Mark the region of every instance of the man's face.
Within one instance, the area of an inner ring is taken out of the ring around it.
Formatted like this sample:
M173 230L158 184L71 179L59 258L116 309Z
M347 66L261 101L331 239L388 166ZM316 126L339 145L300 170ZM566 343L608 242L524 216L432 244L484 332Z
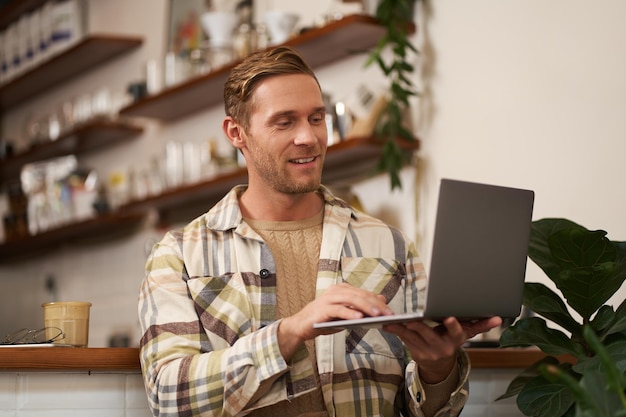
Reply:
M281 193L291 194L311 192L317 190L320 184L323 164L327 146L327 130L325 122L325 108L319 87L314 78L305 74L292 74L269 77L260 83L253 94L249 128L244 134L246 144L243 150L248 168L250 184L259 183Z

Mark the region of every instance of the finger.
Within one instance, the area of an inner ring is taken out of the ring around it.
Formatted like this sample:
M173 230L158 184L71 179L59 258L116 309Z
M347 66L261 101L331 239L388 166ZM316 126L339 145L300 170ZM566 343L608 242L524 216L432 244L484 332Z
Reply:
M457 319L453 317L449 317L444 320L443 324L450 339L456 346L460 346L466 342L467 338L467 334L465 330L461 324Z
M422 349L426 345L426 341L422 338L419 332L409 328L407 324L391 324L383 327L383 331L394 334L399 337L404 344L410 349L408 350L417 349Z
M408 343L414 346L424 348L428 346L436 346L442 343L442 337L445 337L446 329L442 326L432 327L420 321L416 321L403 324L394 325L394 328L389 330L400 337L405 343Z
M363 289L357 288L345 283L341 283L328 289L324 295L327 299L329 303L342 305L361 312L366 315L371 316L388 315L394 312L387 306L384 296Z
M502 318L495 316L497 317L493 317L472 322L462 323L462 326L467 338L470 339L474 337L479 334L487 332L493 328L498 327L502 325Z
M419 343L423 348L428 347L439 349L442 352L450 352L455 350L466 342L466 336L463 328L456 318L450 317L443 320L442 323L433 327L426 323L418 322L406 324L408 328L418 334L419 338L412 337L411 340L415 343Z
M410 352L413 359L420 363L427 361L434 361L446 357L452 356L460 345L451 341L446 329L443 325L433 328L422 323L409 323L405 325L397 324L385 326L384 330L397 335Z

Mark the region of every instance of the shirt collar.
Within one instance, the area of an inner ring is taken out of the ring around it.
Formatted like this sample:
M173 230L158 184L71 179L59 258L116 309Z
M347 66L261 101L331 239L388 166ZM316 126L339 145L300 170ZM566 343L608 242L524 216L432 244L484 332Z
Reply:
M247 185L237 185L230 190L228 194L207 212L205 216L207 227L212 230L220 231L224 231L237 228L238 225L242 223L243 219L239 205L238 197L247 189ZM323 196L326 205L329 205L350 210L352 218L357 218L357 212L343 200L334 196L327 187L320 185L318 192Z

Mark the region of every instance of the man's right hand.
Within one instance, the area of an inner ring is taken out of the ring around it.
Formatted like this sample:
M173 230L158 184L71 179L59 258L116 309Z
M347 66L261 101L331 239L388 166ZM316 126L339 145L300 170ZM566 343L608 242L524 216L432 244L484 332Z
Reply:
M317 330L313 328L313 324L341 319L356 319L368 316L390 315L395 313L386 305L385 296L355 287L346 283L342 283L331 287L319 297L305 306L302 310L295 314L282 320L278 329L278 339L281 352L285 360L289 361L300 345L306 340L312 339L321 334L330 334L340 331L336 329Z

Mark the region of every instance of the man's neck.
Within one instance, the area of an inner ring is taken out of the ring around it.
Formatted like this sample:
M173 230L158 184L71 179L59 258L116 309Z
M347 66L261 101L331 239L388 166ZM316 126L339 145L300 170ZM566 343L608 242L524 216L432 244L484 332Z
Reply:
M240 208L244 217L257 220L272 221L290 221L306 219L315 216L322 209L323 203L323 198L316 192L312 192L300 194L293 194L275 193L269 194L256 192L249 188L239 197L239 202Z

